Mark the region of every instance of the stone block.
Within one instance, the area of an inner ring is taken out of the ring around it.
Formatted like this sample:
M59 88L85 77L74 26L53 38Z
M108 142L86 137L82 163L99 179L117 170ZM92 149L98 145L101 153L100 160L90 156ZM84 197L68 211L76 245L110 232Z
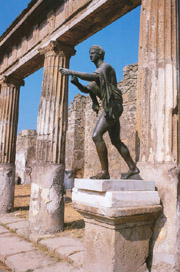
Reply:
M33 250L34 250L34 248L29 242L25 241L18 237L11 235L7 235L9 236L0 236L0 260L4 262L8 256L16 254L23 252L29 252Z
M74 187L78 189L82 189L85 190L102 192L111 191L154 191L155 189L155 183L150 181L132 180L113 180L115 179L107 180L103 180L83 179L75 179L75 183Z
M80 256L77 256L77 258L73 255L78 253L82 253L84 249L84 247L83 243L76 239L75 239L68 237L57 237L55 238L51 238L40 241L39 244L44 246L48 248L48 250L55 252L56 254L60 256L60 258L66 258L74 256L74 263L77 260L77 264L79 264L81 259L80 260Z
M46 268L48 265L55 264L55 260L49 257L44 254L37 251L37 250L33 250L35 251L25 252L21 253L10 256L5 260L5 264L12 269L12 271L18 272L22 272L33 271L38 268Z
M75 179L75 187L73 190L72 197L73 201L88 205L94 207L120 208L129 207L139 207L156 205L160 205L160 199L158 194L155 190L154 182L143 181L133 180L126 181L120 180L103 180L79 179L81 180Z
M19 222L19 223L24 221L24 219L19 218L15 217L10 214L5 214L7 215L2 215L0 218L0 223L4 224L8 224L6 225L10 224Z
M84 249L83 251L74 253L75 254L70 255L68 259L72 261L74 263L79 266L82 266L83 265L83 261Z
M83 204L87 204L94 207L100 207L98 206L110 208L112 207L114 208L135 207L141 207L146 206L159 205L160 203L160 199L158 193L159 192L137 192L139 191L133 192L130 191L126 192L107 192L103 194L98 194L98 193L93 195L93 193L88 191L80 191L82 190L74 191L77 189L73 189L72 197L73 201L78 201L78 202Z
M58 263L46 266L47 267L39 268L32 271L35 272L58 272L62 271L67 272L83 272L83 269L76 268L72 266L62 262L58 262Z
M11 230L16 231L22 229L27 229L29 226L29 222L24 220L25 221L16 222L8 224L8 226Z
M5 228L1 226L0 227L0 235L4 235L5 234L10 232Z

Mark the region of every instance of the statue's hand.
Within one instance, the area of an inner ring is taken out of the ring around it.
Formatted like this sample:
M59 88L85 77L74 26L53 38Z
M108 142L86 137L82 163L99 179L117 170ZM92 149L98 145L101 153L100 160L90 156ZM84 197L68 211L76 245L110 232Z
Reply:
M68 69L66 68L62 68L62 67L58 70L60 71L62 75L70 75L71 73L72 72Z
M71 79L71 83L75 85L77 85L79 82L78 78L76 76L72 76Z
M93 111L95 111L98 116L98 114L100 108L99 104L93 103L92 106Z

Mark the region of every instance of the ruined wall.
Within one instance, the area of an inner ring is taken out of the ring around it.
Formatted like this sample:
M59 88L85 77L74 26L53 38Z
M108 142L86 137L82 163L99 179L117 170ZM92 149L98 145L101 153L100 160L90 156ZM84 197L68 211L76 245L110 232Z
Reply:
M84 173L84 151L85 129L85 112L87 100L87 97L77 94L74 99L69 108L68 125L68 129L66 137L66 170L73 170L75 176L78 177L83 177Z
M71 104L69 113L66 152L66 169L74 170L75 176L81 177L80 173L84 173L84 177L89 177L92 175L97 173L100 169L100 165L94 144L91 138L96 123L99 117L97 117L95 112L93 112L91 108L92 104L89 96L85 96L77 95ZM121 139L128 146L133 159L135 159L135 132L136 110L137 73L138 65L134 64L124 67L124 77L118 85L121 90L122 90L124 103L124 111L120 119L121 125ZM117 151L112 145L109 138L108 134L107 132L104 138L107 144L109 158L110 172L111 178L120 178L122 173L127 171L128 169L122 158ZM82 118L80 122L78 118Z
M25 184L31 183L31 181L32 165L35 159L36 146L36 142L37 134L35 130L22 130L17 137L16 148L16 163L15 161L16 167L16 180L18 183Z

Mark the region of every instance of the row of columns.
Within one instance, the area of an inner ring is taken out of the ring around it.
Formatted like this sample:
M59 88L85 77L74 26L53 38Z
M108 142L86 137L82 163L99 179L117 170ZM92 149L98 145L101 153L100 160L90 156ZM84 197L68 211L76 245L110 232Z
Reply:
M47 46L40 49L40 54L44 54L44 68L42 90L37 125L37 150L35 163L33 167L31 196L30 213L29 217L30 225L33 230L45 233L58 231L63 229L64 219L63 184L64 180L65 146L65 141L67 125L68 103L68 78L62 76L59 72L60 67L69 67L69 61L71 56L75 54L74 49L58 42L53 41ZM24 80L6 76L0 82L0 213L5 213L13 210L15 171L15 164L16 144L19 104L20 87L24 85Z

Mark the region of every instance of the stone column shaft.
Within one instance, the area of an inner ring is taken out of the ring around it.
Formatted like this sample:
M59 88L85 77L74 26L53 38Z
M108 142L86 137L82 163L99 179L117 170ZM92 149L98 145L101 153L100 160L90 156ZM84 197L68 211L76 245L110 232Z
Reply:
M177 159L177 99L178 89L177 82L178 60L178 44L179 34L177 30L178 28L178 0L143 0L142 5L139 50L139 62L137 104L137 136L140 143L140 161L149 162L172 162Z
M24 81L15 79L11 77L5 77L0 81L1 90L0 88L0 213L8 212L13 208L14 192L15 167L16 140L17 134L18 115L19 109L19 100L20 86L24 85Z
M41 99L39 109L37 129L37 140L36 163L33 168L31 192L31 201L29 218L31 231L33 232L46 233L52 233L63 230L64 220L64 204L63 193L65 162L65 141L67 126L68 98L68 77L62 76L58 69L61 67L69 68L69 60L71 55L74 54L74 50L57 42L51 42L48 46L40 50L40 53L45 55L44 65L44 69Z
M37 132L37 161L61 164L62 162L64 165L65 155L64 157L65 149L65 138L67 126L68 99L68 78L61 75L59 71L59 67L69 67L69 59L72 52L66 52L67 48L63 48L59 45L55 43L51 43L49 47L41 50L41 53L45 53L44 69L42 89L41 98L38 117Z
M179 245L180 229L180 213L179 215L180 204L179 197L180 193L179 186L178 149L178 137L179 125L178 121L179 103L179 85L178 81L179 77L179 13L178 0L143 0L142 3L140 30L139 53L138 81L137 92L137 142L140 148L138 165L141 177L145 180L155 180L163 208L163 213L158 219L155 226L150 246L150 256L148 260L152 271L174 272L179 267L180 261L180 249Z

